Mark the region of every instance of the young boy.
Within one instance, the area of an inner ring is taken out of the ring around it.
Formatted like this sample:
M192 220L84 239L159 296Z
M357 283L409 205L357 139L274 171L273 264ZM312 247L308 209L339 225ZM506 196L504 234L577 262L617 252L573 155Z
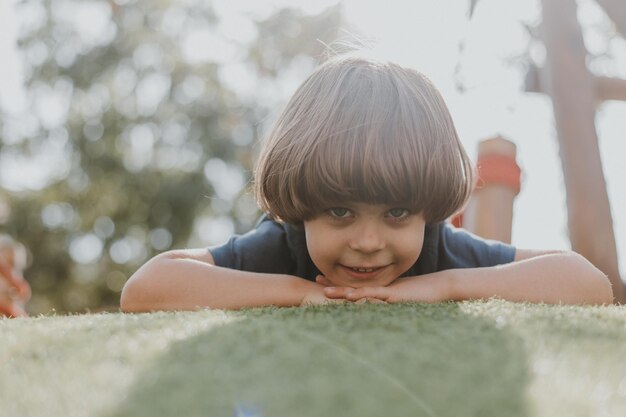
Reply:
M274 305L289 306L335 302L361 302L367 299L379 302L464 300L497 297L514 301L584 304L612 303L613 294L606 276L581 256L570 252L521 250L505 244L484 240L448 225L445 220L464 206L474 185L470 162L460 142L445 103L436 88L419 72L393 64L360 58L338 57L320 66L295 92L264 143L255 175L255 193L265 215L254 230L242 236L235 236L223 245L207 249L169 251L152 258L131 277L122 291L121 306L124 311L189 310L205 307L225 309Z

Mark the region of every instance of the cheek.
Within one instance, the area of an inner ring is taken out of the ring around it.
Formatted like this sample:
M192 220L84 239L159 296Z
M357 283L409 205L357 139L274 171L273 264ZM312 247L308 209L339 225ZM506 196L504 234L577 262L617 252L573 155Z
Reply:
M417 260L419 257L421 253L422 247L421 243L416 244L415 241L412 246L411 246L409 251L409 246L407 245L406 259L409 266L413 265Z
M328 233L322 228L318 226L316 227L306 227L305 223L305 233L308 252L313 262L321 272L325 272L326 266L334 261L334 254L338 253L334 244L333 246L334 240L328 237Z
M396 253L403 266L410 267L417 261L422 250L423 244L423 230L416 230L409 233L405 233L399 238L395 242Z
M308 252L311 258L317 266L320 260L325 258L324 250L323 245L319 245L319 240L315 239L307 239L307 246Z

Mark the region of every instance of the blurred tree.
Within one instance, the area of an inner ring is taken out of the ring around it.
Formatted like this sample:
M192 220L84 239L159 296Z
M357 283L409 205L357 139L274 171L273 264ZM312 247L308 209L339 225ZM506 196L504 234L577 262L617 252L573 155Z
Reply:
M312 17L287 8L258 22L248 17L256 35L250 43L225 38L221 32L219 15L209 1L76 1L26 0L16 6L24 21L18 38L27 80L29 112L21 117L0 116L0 185L8 190L0 198L0 207L10 207L0 214L1 228L28 247L32 263L25 273L35 293L28 309L35 314L55 309L60 312L117 308L120 290L128 276L150 256L170 248L215 243L229 233L249 229L259 214L246 186L250 178L258 136L274 102L268 102L263 95L240 86L264 84L269 91L284 81L286 71L296 70L302 78L329 43L336 38L341 19L340 7L334 7Z

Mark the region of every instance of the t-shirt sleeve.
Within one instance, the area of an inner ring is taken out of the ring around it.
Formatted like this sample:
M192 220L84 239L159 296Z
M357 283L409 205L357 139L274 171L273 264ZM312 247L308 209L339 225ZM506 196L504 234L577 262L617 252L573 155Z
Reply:
M232 237L224 244L208 248L216 265L233 269L252 272L283 274L292 274L295 266L287 244L285 229L282 225L270 220L264 220L259 223L256 228L245 234Z
M438 253L439 257L438 262L438 270L461 268L472 268L493 266L513 262L515 255L515 247L496 241L483 239L463 229L456 228L444 222L440 224L440 235Z

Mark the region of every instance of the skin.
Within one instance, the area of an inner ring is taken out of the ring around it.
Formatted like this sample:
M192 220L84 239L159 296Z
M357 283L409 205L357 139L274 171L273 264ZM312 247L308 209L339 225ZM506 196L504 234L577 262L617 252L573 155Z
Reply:
M400 207L354 203L341 207L333 207L325 210L313 219L304 222L304 226L308 250L313 261L325 278L323 282L336 286L342 286L355 288L387 286L410 268L416 261L421 252L424 238L425 222L422 215Z
M499 298L511 301L556 304L609 304L613 302L613 294L610 283L606 276L581 255L568 251L538 251L517 249L514 262L508 264L491 267L446 270L424 275L399 278L387 286L360 287L336 286L324 276L318 276L316 282L325 286L324 295L330 299L351 301L376 300L381 302L392 303L412 301L431 303L452 300L456 301L494 298Z
M327 209L313 219L304 222L308 248L312 259L322 274L315 281L324 287L323 298L318 294L306 302L324 302L324 298L362 303L366 301L395 303L404 301L437 302L448 300L464 300L497 297L513 301L583 304L606 304L612 302L613 294L606 276L580 255L565 251L538 251L517 249L514 262L494 267L446 270L420 276L399 277L415 263L422 249L425 225L422 215L401 207L355 203ZM375 268L367 272L359 272L353 268Z
M341 207L329 207L314 218L304 222L307 244L312 260L323 274L313 282L291 275L248 272L216 266L210 252L205 249L169 251L156 256L141 267L126 283L120 301L123 312L136 312L163 310L194 310L198 308L234 309L272 305L285 306L353 302L390 303L408 301L433 303L448 300L469 300L495 297L511 301L560 304L607 304L613 302L613 294L607 277L583 257L569 251L540 251L517 249L514 262L499 266L446 270L424 275L399 278L417 260L422 249L425 225L421 214L408 212L404 208L356 203ZM349 267L375 268L368 272L356 272Z

